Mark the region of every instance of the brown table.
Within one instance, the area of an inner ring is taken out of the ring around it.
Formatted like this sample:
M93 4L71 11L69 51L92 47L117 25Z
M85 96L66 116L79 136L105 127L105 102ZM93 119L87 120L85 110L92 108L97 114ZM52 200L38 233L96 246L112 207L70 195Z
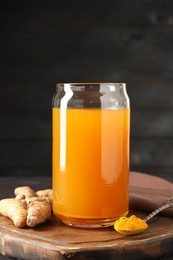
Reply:
M102 259L129 259L172 259L173 255L173 219L171 218L156 216L149 224L149 228L143 233L132 236L123 236L114 231L113 227L102 229L96 229L90 230L70 227L63 224L54 216L44 224L40 225L33 229L28 228L20 229L15 228L10 220L0 215L0 254L5 255L3 256L24 259L51 259ZM27 185L31 186L34 190L51 187L51 178L46 177L24 178L9 178L0 178L0 198L13 196L13 191L16 186ZM135 212L138 216L142 217L146 214L139 212Z

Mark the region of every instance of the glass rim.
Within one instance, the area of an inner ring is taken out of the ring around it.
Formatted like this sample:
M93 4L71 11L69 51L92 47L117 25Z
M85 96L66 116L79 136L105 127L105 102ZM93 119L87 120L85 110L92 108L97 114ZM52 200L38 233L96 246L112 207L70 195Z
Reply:
M104 82L62 82L56 83L56 86L66 86L64 85L75 86L90 85L102 85L100 84L107 85L122 86L124 86L125 88L126 84L127 83L121 82L106 82L102 81Z

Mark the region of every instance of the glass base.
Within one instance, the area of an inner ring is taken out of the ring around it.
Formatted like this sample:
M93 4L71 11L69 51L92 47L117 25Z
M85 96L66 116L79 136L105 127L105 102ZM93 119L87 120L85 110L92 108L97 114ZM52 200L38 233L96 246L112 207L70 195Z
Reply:
M116 218L98 219L84 219L74 218L63 216L59 214L54 213L64 224L75 227L86 228L103 228L108 227L114 225L115 221L121 217L126 216L128 213L128 211L126 212L120 216L114 217Z

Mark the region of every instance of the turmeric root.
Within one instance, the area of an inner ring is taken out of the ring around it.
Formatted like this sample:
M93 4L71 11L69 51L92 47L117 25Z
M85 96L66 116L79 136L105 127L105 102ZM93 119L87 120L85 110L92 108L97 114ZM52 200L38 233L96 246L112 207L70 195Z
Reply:
M31 197L33 198L26 199L27 205L27 211L28 213L26 222L29 227L34 227L39 224L44 222L51 217L52 211L52 206L49 197Z
M48 197L52 196L52 189L43 189L45 190L40 190L36 192L36 196L40 197L43 196Z
M35 193L30 187L26 186L24 186L16 188L14 192L17 197L22 199L25 198L27 205L27 217L26 224L30 227L34 227L39 224L44 222L51 217L52 209L52 190L50 189L40 190Z
M30 198L36 196L35 192L28 186L20 186L22 187L18 187L14 190L14 194L17 196L22 199L23 198Z
M46 189L44 190L40 190L36 192L36 196L41 197L48 197L51 204L52 204L52 196L53 194L52 189Z
M25 226L26 225L27 213L27 209L26 202L22 200L19 200L15 198L9 198L5 199L2 199L0 202L0 214L2 214L2 215L10 218L13 222L16 227L21 228Z
M14 223L14 225L21 228L27 225L30 227L34 227L39 224L44 222L51 217L52 211L52 191L51 189L41 190L36 192L31 188L28 186L20 186L22 187L18 187L13 191L17 198L4 199L0 201L0 214L1 214L10 218Z

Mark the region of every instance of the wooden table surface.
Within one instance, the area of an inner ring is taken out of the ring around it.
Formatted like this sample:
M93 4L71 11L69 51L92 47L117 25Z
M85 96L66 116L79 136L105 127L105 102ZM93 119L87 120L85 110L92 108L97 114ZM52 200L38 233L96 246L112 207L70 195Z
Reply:
M19 259L30 259L34 260L39 259L90 259L140 259L172 259L173 255L173 219L165 217L157 216L149 223L149 228L144 232L140 234L132 236L124 236L117 233L112 227L101 229L92 229L92 230L70 227L63 224L54 216L47 222L32 229L27 228L21 229L16 229L10 220L0 215L0 254L6 257L11 257ZM29 185L36 190L40 188L47 188L51 187L51 179L45 177L41 179L39 178L31 178L1 178L0 185L0 198L13 196L13 191L16 186ZM135 214L141 217L145 216L145 214L140 212L135 212Z

